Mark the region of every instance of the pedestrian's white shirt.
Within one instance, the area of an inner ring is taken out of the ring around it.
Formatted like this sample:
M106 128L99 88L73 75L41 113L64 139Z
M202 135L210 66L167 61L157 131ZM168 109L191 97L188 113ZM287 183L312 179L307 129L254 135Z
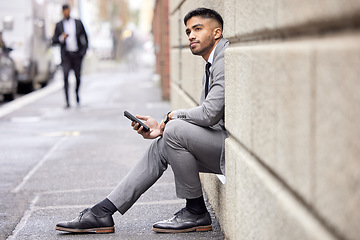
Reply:
M64 32L69 35L68 36L65 40L66 42L66 50L71 52L75 52L78 51L78 46L76 36L76 29L75 20L72 18L68 18L70 19L65 19L63 20L63 24Z

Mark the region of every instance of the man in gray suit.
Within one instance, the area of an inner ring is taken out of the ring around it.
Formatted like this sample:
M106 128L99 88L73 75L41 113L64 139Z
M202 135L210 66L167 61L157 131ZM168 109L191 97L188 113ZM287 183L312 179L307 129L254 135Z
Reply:
M191 109L183 109L169 112L161 123L157 123L153 118L145 116L138 116L151 130L147 132L143 131L143 127L136 123L132 123L133 128L146 139L155 139L143 157L112 192L102 201L91 208L86 209L74 220L57 224L56 229L61 231L74 232L88 232L105 233L114 232L114 224L112 216L118 210L122 215L131 207L142 194L158 180L170 164L174 173L177 197L186 199L186 207L177 212L174 217L168 220L158 222L153 225L153 232L167 232L171 233L197 231L207 231L212 229L211 219L204 202L199 172L218 173L224 173L224 148L225 140L228 135L224 125L224 50L228 45L228 41L222 37L223 21L220 15L212 9L199 8L189 12L184 19L190 49L194 55L199 55L207 62L203 83L203 89L199 106Z

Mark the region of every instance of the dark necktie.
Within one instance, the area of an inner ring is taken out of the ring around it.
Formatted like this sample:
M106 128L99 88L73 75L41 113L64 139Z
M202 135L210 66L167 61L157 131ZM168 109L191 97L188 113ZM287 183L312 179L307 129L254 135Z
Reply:
M206 98L208 93L209 87L209 81L210 71L211 63L208 62L206 65L205 70L206 77L205 88L205 98Z

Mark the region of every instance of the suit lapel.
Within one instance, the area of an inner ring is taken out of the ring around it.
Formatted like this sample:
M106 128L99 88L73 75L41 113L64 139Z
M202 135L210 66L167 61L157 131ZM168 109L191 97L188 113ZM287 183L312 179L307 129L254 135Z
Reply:
M60 23L60 28L62 34L64 31L64 22L63 19Z
M214 61L213 61L214 63L217 56L222 50L226 45L226 44L228 41L224 38L222 38L218 43L214 53Z
M223 49L225 48L228 42L229 41L224 38L222 38L218 43L215 50L213 60L212 66L214 66L214 64L216 64L218 54L223 51L224 51ZM209 82L210 87L213 81L213 71L211 71L210 73Z
M76 34L78 37L80 30L80 29L77 19L75 19L75 28Z
M214 66L215 63L216 65L217 59L218 54L222 51L224 51L223 49L227 46L228 42L228 40L224 38L222 38L218 43L215 50L214 55L212 66ZM200 105L205 99L205 92L204 88L205 80L205 74L203 75L202 86L202 90L200 100ZM210 87L213 81L213 68L210 73L209 82Z

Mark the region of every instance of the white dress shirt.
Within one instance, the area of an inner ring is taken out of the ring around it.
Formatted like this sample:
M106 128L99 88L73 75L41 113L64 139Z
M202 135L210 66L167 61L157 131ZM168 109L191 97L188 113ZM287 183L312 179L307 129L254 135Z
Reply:
M68 19L63 20L63 24L64 32L69 35L68 36L65 40L66 42L66 50L71 52L75 52L78 51L78 46L76 36L76 29L75 20L71 18L70 18ZM64 39L62 35L60 35L60 42L64 43Z

